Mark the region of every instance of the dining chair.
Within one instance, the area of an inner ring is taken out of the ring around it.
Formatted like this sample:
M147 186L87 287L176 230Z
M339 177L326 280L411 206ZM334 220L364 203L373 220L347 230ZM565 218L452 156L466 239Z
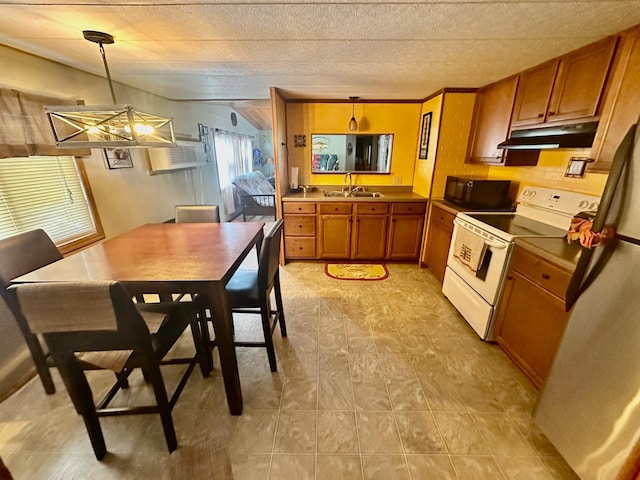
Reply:
M30 332L42 335L53 357L75 409L83 418L96 458L102 460L107 452L99 418L107 416L156 413L160 416L168 448L171 453L178 447L171 412L196 364L204 365L205 357L197 323L196 311L193 303L172 302L148 304L134 304L130 295L120 282L58 282L22 284L11 286L8 291L20 305ZM124 381L135 368L141 368L146 381L152 385L156 403L151 405L109 408L109 404L124 385ZM119 373L119 377L103 399L96 404L83 364L84 360ZM187 328L191 327L196 354L190 358L164 358ZM168 364L188 364L173 394L168 397L160 366Z
M175 223L220 223L219 207L218 205L175 205Z
M277 371L276 358L272 335L279 322L282 338L287 336L279 276L279 263L281 239L284 223L282 219L278 219L265 235L260 248L258 266L257 270L238 269L232 277L226 287L230 305L233 313L242 313L257 314L261 316L264 338L264 342L252 342L238 341L234 342L236 346L247 347L266 347L271 371ZM270 303L270 295L273 290L275 294L276 309L272 311Z
M41 228L0 240L0 294L8 306L26 342L40 379L46 393L51 394L55 393L55 386L49 368L54 365L37 335L30 332L19 307L7 293L7 289L13 279L54 262L63 258L61 254L49 236Z

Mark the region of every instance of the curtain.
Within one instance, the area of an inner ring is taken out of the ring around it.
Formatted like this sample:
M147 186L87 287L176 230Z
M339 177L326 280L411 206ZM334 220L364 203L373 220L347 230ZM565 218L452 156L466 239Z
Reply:
M61 156L69 155L82 156L91 154L91 150L79 148L73 149L59 149L55 144L49 121L44 111L44 107L48 105L77 105L76 101L51 97L8 89L0 88L0 158L13 157L22 157L36 155Z
M214 141L216 162L218 173L220 191L221 191L225 213L229 215L235 212L237 207L233 193L232 182L235 177L250 172L253 158L252 143L252 137L216 129L214 132Z

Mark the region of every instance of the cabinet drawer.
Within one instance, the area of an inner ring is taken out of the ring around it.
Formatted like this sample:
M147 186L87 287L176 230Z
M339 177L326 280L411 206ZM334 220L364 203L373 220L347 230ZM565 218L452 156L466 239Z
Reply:
M527 251L521 248L516 248L511 268L529 279L538 285L562 299L565 298L567 287L571 278L570 273Z
M352 204L348 203L326 202L328 203L318 203L319 214L351 214Z
M316 232L315 216L309 215L285 215L284 220L284 236L315 236Z
M426 210L426 203L412 202L406 202L404 203L395 203L391 204L391 214L424 214Z
M356 214L388 214L389 204L385 203L355 203L354 208Z
M315 214L315 203L309 202L283 202L283 210L284 214L292 213L293 214L297 213L302 214Z
M289 237L285 236L285 258L316 258L316 241L315 237Z
M449 231L453 231L453 222L455 218L455 215L449 212L439 208L433 207L432 208L430 219L430 223L441 227Z

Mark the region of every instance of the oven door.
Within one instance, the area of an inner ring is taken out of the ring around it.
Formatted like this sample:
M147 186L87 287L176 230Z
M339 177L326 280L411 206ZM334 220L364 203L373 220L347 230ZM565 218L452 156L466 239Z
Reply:
M479 228L473 229L472 234L482 237L486 247L478 270L474 271L460 261L454 254L457 237L465 227L459 222L454 220L454 228L446 266L455 273L490 305L494 306L498 300L510 254L512 244L508 241L495 237L494 235Z

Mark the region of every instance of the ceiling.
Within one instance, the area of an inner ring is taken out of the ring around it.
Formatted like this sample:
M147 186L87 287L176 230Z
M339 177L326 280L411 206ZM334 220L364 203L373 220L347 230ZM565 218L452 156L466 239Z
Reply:
M414 1L392 0L276 0L44 0L38 1L0 0L0 43L103 76L104 70L97 46L83 39L82 30L97 30L113 34L116 44L105 46L113 80L171 99L222 102L245 110L261 104L268 109L269 87L278 87L286 98L345 99L356 94L364 100L419 100L445 87L478 87L640 23L640 0L512 0L494 1L472 0Z

